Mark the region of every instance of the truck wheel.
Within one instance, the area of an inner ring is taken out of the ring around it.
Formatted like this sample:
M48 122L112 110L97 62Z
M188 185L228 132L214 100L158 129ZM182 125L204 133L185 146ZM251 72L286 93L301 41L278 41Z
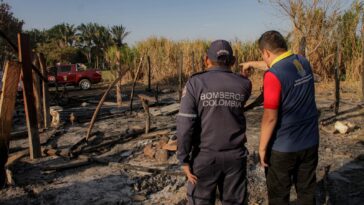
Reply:
M86 79L82 79L79 83L80 88L83 90L87 90L91 88L91 84L90 80Z

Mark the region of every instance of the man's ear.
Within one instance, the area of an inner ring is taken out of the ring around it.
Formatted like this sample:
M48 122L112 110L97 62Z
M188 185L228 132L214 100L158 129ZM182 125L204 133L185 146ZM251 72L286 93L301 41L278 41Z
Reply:
M266 58L270 58L271 54L271 52L269 50L265 49L263 49L263 54L264 54Z
M204 58L204 63L205 67L208 67L210 62L209 63L209 59L207 55L205 55Z

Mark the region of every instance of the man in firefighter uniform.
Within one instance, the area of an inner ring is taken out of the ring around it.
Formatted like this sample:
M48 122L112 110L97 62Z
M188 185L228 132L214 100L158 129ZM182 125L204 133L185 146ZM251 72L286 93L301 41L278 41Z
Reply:
M188 204L194 205L207 204L215 204L216 190L218 188L221 200L223 205L238 204L247 204L247 196L246 161L248 152L244 145L246 141L246 122L244 114L244 106L251 94L252 86L250 80L240 75L233 73L230 69L234 64L235 60L231 46L227 41L221 40L212 42L205 57L206 71L193 75L187 82L182 94L181 107L177 119L177 129L178 151L177 156L188 179L187 192L188 200Z

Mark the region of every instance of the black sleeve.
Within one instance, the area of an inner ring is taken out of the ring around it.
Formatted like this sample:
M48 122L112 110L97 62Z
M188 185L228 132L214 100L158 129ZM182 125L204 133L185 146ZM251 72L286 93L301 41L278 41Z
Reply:
M185 163L189 163L189 155L192 149L193 135L196 129L198 116L197 106L197 102L193 92L193 88L189 79L184 89L182 95L181 104L180 110L177 116L177 147L178 145L177 158L181 164Z

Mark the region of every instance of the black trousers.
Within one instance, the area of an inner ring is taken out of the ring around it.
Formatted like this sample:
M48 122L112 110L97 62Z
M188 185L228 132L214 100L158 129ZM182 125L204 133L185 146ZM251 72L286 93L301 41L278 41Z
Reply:
M243 205L247 204L247 190L246 167L247 160L246 151L242 150L237 151L217 152L214 153L210 152L200 152L193 161L192 168L193 174L195 174L198 178L196 185L194 185L188 182L187 193L189 205L214 205L215 203L217 188L219 191L221 200L223 205Z
M318 162L318 146L315 146L298 152L289 153L285 153L272 150L268 156L269 162L269 166L266 170L266 175L269 203L271 205L288 205L291 186L294 184L297 194L297 205L315 205L315 198L314 194L316 186L316 169Z

